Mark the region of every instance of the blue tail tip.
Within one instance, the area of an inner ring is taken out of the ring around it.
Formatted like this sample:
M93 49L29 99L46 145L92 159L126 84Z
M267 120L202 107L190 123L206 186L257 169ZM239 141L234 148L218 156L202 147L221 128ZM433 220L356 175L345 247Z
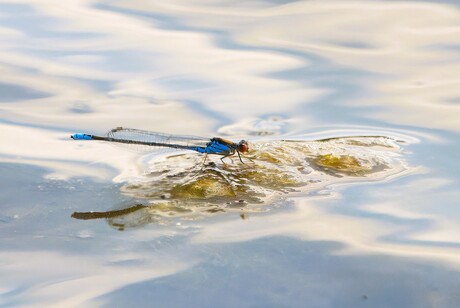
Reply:
M79 133L77 133L70 136L70 137L75 140L91 140L92 138L92 136L87 134Z

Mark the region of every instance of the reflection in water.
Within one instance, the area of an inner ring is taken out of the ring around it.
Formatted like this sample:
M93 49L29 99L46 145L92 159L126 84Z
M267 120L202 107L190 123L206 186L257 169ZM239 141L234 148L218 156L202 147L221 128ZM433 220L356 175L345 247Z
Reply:
M128 214L144 208L146 207L140 204L137 204L133 206L125 209L101 212L92 212L82 213L76 212L72 214L73 218L85 220L92 219L109 218L116 217Z
M312 141L283 141L261 142L251 144L251 151L247 157L252 163L242 164L235 162L224 164L211 162L202 167L201 158L194 154L172 155L150 161L149 172L141 179L133 179L121 188L123 193L145 202L119 210L103 212L74 213L72 217L79 219L90 219L107 218L110 225L122 230L128 227L138 227L151 222L166 223L171 218L196 219L206 215L224 212L239 212L246 213L263 211L266 205L283 196L301 193L308 194L334 184L358 181L370 181L400 174L407 169L401 157L400 147L394 139L385 137L343 137Z

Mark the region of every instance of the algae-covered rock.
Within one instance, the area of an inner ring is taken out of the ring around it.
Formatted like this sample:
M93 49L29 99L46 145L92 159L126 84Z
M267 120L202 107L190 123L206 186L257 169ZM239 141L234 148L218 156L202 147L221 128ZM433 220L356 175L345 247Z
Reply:
M216 155L209 155L205 164L200 156L194 153L167 156L149 161L149 171L136 181L129 182L121 187L122 193L131 196L136 204L125 209L102 212L74 213L73 217L79 219L93 219L104 218L108 220L109 224L121 230L125 228L135 227L154 222L163 223L175 219L193 219L217 213L235 211L239 214L264 211L266 204L284 194L289 194L294 191L306 193L323 189L331 184L355 181L356 177L383 178L401 172L406 167L401 161L398 146L392 144L392 139L385 137L340 137L308 141L276 141L258 142L251 144L251 152L243 157L243 165L236 156L228 160L223 164Z
M314 164L320 167L344 173L351 174L362 174L370 171L371 169L367 166L362 165L359 160L355 157L348 155L335 156L331 154L326 154L324 155L319 155L313 160Z
M188 199L201 198L224 197L231 197L235 196L235 192L230 184L221 180L210 177L206 177L193 180L185 184L179 184L172 188L171 193L172 198Z
M278 169L272 169L259 166L256 168L249 169L243 171L239 173L240 178L245 180L245 184L255 185L259 187L267 188L268 189L281 191L285 189L294 187L299 186L301 182L286 172L282 172Z

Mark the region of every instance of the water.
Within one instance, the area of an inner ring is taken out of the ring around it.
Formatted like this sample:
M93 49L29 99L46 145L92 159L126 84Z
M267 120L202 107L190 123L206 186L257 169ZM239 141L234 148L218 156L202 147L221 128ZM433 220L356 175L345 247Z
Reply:
M24 0L0 3L0 188L0 306L154 306L359 307L455 307L459 304L460 234L459 186L460 116L460 10L456 1L239 1L176 1L156 4L139 1L98 1L36 2ZM250 140L252 151L241 165L235 158L224 166L217 157L210 157L203 167L198 154L185 152L144 154L97 142L75 142L68 137L75 132L102 134L117 125L180 134Z

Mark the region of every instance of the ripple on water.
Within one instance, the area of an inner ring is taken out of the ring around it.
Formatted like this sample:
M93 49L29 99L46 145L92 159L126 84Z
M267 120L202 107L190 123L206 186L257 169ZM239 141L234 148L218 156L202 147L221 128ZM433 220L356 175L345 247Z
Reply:
M244 158L245 164L241 164L236 157L224 164L209 160L203 165L202 158L192 153L157 157L149 162L148 170L144 176L126 183L121 189L122 193L134 198L140 202L124 209L104 212L74 213L73 218L85 219L106 218L111 225L121 230L131 227L136 227L151 223L168 223L177 219L196 219L220 212L240 212L244 213L265 211L269 209L268 205L279 199L289 195L314 193L335 184L380 180L400 174L407 170L400 144L394 139L386 137L343 137L311 141L281 141L259 142L250 144L251 152Z

